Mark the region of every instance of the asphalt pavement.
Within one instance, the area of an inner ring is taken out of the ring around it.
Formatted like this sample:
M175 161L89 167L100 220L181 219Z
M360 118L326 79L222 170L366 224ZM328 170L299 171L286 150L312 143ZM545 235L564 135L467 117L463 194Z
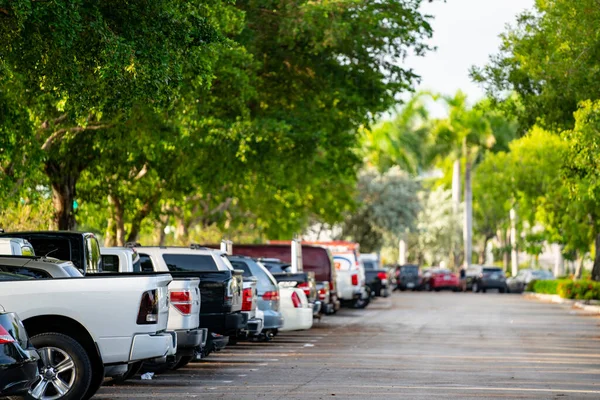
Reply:
M140 380L139 376L121 385L105 385L94 399L194 399L391 399L487 399L491 398L532 399L600 399L600 318L560 305L543 303L516 295L489 293L405 293L378 299L365 310L342 309L337 315L325 317L311 331L282 333L269 343L243 342L175 372L155 376L152 380Z

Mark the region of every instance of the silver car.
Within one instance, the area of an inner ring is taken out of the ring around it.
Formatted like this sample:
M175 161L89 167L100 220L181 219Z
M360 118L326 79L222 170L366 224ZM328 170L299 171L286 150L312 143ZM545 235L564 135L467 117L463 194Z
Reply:
M518 272L518 274L514 277L507 279L507 283L508 291L512 293L521 293L526 290L529 283L534 280L553 280L555 279L551 271L543 270L523 269Z
M283 327L283 317L279 309L280 302L279 293L279 287L277 282L268 269L260 263L249 257L239 256L229 256L228 258L235 269L244 271L243 276L247 277L252 276L257 278L258 309L264 313L264 322L263 333L267 338L277 334L279 328Z
M84 275L77 269L72 262L59 260L53 258L33 256L10 256L0 255L0 272L5 273L18 275L35 279L67 278L76 277L81 277Z

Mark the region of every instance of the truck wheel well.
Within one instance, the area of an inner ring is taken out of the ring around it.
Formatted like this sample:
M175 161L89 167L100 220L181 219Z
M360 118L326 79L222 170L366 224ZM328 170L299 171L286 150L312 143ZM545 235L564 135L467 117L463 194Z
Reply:
M70 318L58 315L46 315L42 316L38 316L27 319L23 322L27 332L30 337L43 333L54 332L64 334L74 339L80 343L90 357L90 361L95 372L104 367L103 363L96 345L92 337L85 327L78 322Z

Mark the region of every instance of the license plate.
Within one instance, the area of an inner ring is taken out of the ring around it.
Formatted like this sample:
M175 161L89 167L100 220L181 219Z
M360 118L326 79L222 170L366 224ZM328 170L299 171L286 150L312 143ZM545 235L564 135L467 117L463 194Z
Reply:
M498 280L496 279L500 279L500 275L498 274L493 274L492 276L491 274L491 279Z
M407 288L414 288L414 283L407 283Z
M451 279L452 278L448 275L445 275L444 278L445 281L447 281Z

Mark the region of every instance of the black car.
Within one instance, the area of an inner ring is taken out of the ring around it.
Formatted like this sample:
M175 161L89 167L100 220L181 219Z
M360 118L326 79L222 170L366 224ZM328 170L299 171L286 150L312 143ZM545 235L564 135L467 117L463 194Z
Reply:
M421 289L421 280L419 274L419 265L406 264L398 267L396 271L396 289L401 291L408 290L417 290Z
M32 345L21 321L15 313L6 312L0 305L0 397L6 396L21 395L25 394L37 380L39 375L38 368L38 363L39 357Z
M466 271L467 286L467 291L469 288L474 292L485 292L489 289L497 289L501 293L505 293L507 290L506 276L502 268L497 267L479 266L473 266Z
M375 296L388 297L390 294L390 281L387 270L379 267L378 263L372 260L360 260L363 264L365 273L366 283L370 290L372 295Z

